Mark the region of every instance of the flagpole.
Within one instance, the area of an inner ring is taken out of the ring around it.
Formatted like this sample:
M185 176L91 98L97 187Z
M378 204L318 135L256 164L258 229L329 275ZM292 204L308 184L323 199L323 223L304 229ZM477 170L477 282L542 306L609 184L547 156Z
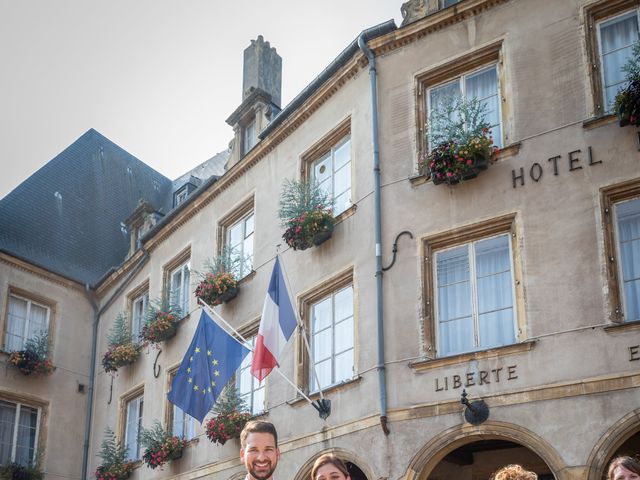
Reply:
M323 393L320 384L318 376L312 359L310 347L308 340L306 331L304 325L299 317L299 313L297 308L293 308L294 312L298 325L302 331L302 335L303 339L312 369L313 373L319 393L321 399L324 399ZM285 281L288 292L292 291L290 287L289 280L285 269L283 265L281 269L283 273L283 277ZM279 255L277 252L276 256L278 259Z
M198 298L197 301L202 306L208 311L215 316L241 340L244 342L244 346L253 352L254 350L250 343L232 326L220 315L216 312L205 302ZM296 385L287 377L280 370L279 365L276 370L281 376L285 380L305 399L311 404L313 405L313 401Z

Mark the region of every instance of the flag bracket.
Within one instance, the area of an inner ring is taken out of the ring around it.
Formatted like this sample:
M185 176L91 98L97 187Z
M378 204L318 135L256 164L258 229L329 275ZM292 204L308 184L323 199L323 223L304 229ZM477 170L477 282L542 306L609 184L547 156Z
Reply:
M331 399L321 398L311 403L312 405L318 412L321 419L326 420L330 416L331 412Z

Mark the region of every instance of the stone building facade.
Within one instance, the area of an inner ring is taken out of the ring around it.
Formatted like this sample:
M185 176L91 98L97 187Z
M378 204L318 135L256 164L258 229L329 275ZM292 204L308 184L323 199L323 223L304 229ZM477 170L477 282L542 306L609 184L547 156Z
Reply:
M251 45L267 55L268 91L245 85L241 107L227 119L237 131L224 175L206 180L132 243L127 259L92 286L99 312L96 366L89 443L89 471L93 470L105 426L125 440L138 425L149 427L156 419L192 438L182 458L158 472L140 465L132 478L243 479L237 441L214 447L199 426L176 419L176 412L166 399L172 377L190 341L199 316L193 288L207 261L239 237L251 261L236 298L215 310L248 338L256 333L273 262L278 252L325 387L322 394L332 402L332 413L325 421L284 379L272 374L262 386L238 372L239 385L256 414L279 427L281 456L277 478L306 479L315 457L332 450L350 462L354 479L485 479L503 463L523 463L544 478L598 480L614 454L640 452L640 279L640 165L637 129L618 126L609 104L621 62L638 36L639 2L626 0L555 2L531 0L464 0L457 2L406 2L407 17L399 29L391 21L363 31L361 41L375 56L377 108L372 110L371 62L355 40L305 90L280 111L278 56L261 37ZM432 102L444 88L481 99L489 106L494 140L501 148L486 171L457 185L435 184L419 165L427 150L426 133ZM173 293L184 303L186 315L175 338L144 352L139 360L113 377L99 370L100 355L107 349L106 334L120 312L132 318L138 301L164 297ZM286 179L328 179L336 202L337 222L331 239L317 247L298 252L285 247L277 213L282 182ZM13 256L3 263L2 320L7 324L7 299L13 288L50 298L71 301L87 336L92 310L77 288L27 276ZM315 400L317 393L310 379L310 362L299 328L283 353L280 370ZM45 429L46 471L53 470L57 430L52 409ZM485 401L489 418L476 423L460 401L464 389L470 402ZM6 395L20 397L25 387L14 378ZM380 199L381 242L376 241L376 200ZM79 344L81 329L55 343ZM375 142L372 120L376 117L379 136ZM36 396L48 397L46 383ZM53 359L62 354L54 343ZM375 260L381 253L384 272Z

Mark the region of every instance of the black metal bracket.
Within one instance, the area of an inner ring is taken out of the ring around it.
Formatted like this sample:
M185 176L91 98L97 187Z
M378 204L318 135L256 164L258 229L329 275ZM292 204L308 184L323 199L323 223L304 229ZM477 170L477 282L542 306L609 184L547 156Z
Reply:
M312 403L312 405L318 412L321 419L326 420L330 416L331 412L331 400L325 398L321 398Z
M396 260L396 255L398 251L398 244L399 238L403 235L408 235L412 240L413 238L413 234L409 231L402 231L397 235L392 248L393 257L391 263L386 267L382 267L382 271L386 271L390 269L394 264Z
M109 405L111 404L113 395L113 389L114 375L111 375L111 381L110 388L109 399L107 403Z
M163 351L159 348L158 347L158 352L155 359L153 366L153 373L155 378L158 378L160 374L161 370L161 366L157 364L158 360L159 357L162 352Z
M464 413L465 420L469 423L475 426L482 424L489 418L489 406L482 400L478 400L471 402L468 400L466 391L463 389L461 397L461 403L466 406Z

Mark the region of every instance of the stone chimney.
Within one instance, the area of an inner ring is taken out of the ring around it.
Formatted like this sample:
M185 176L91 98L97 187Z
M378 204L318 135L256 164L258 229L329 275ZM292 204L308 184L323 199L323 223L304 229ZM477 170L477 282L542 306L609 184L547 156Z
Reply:
M225 120L234 130L234 138L230 143L230 156L225 166L225 170L238 162L252 150L259 142L258 134L264 129L275 115L280 111L281 98L282 60L274 48L259 35L256 40L251 40L251 45L244 50L243 83L242 104Z
M271 102L280 109L281 101L282 63L282 59L277 53L275 48L271 48L269 42L265 42L261 34L256 40L251 40L251 45L244 50L243 85L243 102L255 89L259 89L271 95Z

